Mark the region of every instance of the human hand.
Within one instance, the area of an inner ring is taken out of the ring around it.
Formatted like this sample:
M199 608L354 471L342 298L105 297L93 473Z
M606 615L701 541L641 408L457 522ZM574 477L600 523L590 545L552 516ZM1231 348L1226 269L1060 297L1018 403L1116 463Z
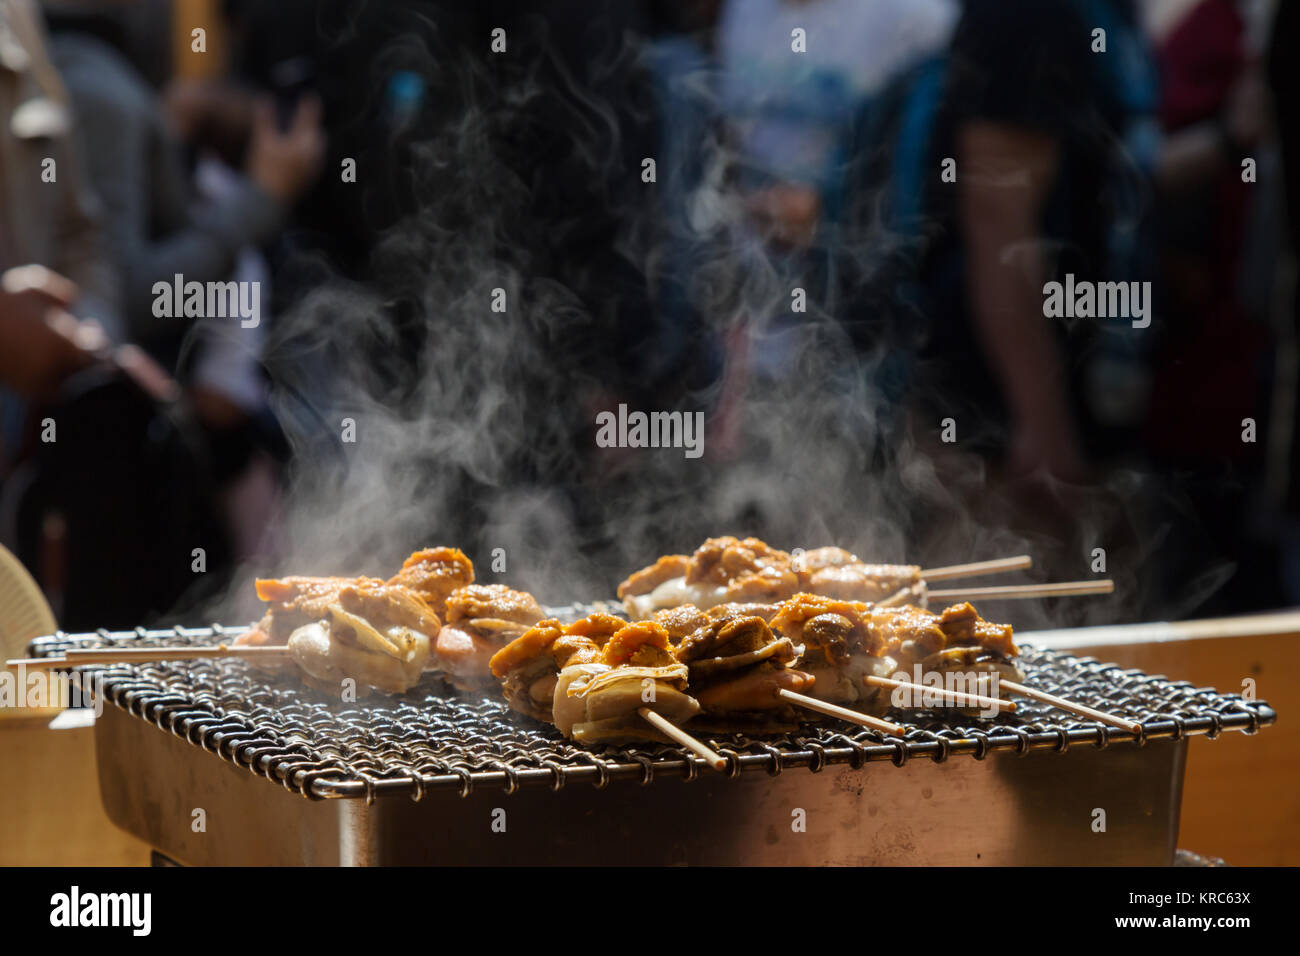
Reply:
M0 278L0 381L23 396L39 400L51 395L67 375L94 362L108 343L98 324L80 321L65 310L78 296L77 286L65 277L36 264L9 269Z
M259 101L255 106L252 136L246 167L249 178L282 203L290 204L310 187L320 172L325 150L325 139L321 123L322 110L320 100L314 95L303 99L298 105L287 130L280 129L274 105L268 100Z

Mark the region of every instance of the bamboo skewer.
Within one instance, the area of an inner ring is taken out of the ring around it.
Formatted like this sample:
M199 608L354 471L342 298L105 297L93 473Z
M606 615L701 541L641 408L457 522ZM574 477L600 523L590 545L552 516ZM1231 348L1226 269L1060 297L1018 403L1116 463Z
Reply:
M945 600L962 599L1022 599L1109 594L1114 592L1114 582L1110 579L968 588L939 589L929 591L926 596Z
M52 657L48 658L18 658L5 660L5 669L16 670L21 667L30 672L53 670L71 666L64 657Z
M876 607L893 607L904 603L910 598L918 598L926 593L923 582L904 587L890 596L876 603Z
M1019 683L999 678L998 687L1046 703L1063 710L1126 730L1135 735L1140 734L1142 729L1140 723L1081 704L1069 700Z
M248 658L279 657L291 655L287 645L245 645L231 646L223 643L215 646L171 646L151 648L109 648L71 649L65 653L67 658L73 664L110 662L131 663L227 657Z
M920 570L920 577L926 581L934 581L993 574L1025 569L1032 567L1032 558L1026 554L1012 557Z
M1114 582L1110 579L1041 583L1035 584L926 590L921 583L907 586L885 599L876 603L877 607L891 607L900 605L913 598L937 599L945 601L975 599L1012 600L1109 594L1114 592Z
M904 688L913 690L913 696L918 697L923 694L941 698L954 706L977 707L1012 713L1017 710L1017 705L1013 702L979 694L971 694L934 687L910 681L904 681L870 675L864 676L864 684L881 688L892 689ZM910 709L920 708L915 702Z
M34 658L19 658L6 661L6 666L12 668L23 666L30 670L48 670L100 663L140 663L179 660L222 658L229 657L250 659L288 657L291 652L284 645L262 646L231 646L221 644L216 646L171 646L139 648L108 647L104 648L70 649L61 657Z
M826 715L881 731L893 736L902 736L906 731L905 727L890 722L782 688L777 690L778 696L804 708Z
M999 688L1047 703L1059 709L1118 727L1136 735L1141 732L1141 724L1037 689L1017 682L999 678L998 683ZM891 680L868 675L864 679L864 683L877 686L911 686L923 691L927 689L926 685L913 682ZM948 692L952 696L967 697L974 701L985 702L985 706L1012 704L1008 712L1015 710L1015 703L980 695L967 695ZM977 679L979 683L987 683L991 676L985 676ZM935 688L929 688L932 692L944 693Z
M727 767L726 759L690 734L647 706L638 707L637 713L650 724L674 741L699 756L715 770L721 772L725 771Z

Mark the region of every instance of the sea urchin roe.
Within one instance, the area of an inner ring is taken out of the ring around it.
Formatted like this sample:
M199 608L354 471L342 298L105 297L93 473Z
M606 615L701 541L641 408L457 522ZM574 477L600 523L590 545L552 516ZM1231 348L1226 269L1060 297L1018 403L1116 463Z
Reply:
M452 592L473 583L475 577L473 565L469 558L459 549L448 547L436 547L415 552L408 557L399 572L388 580L388 584L407 588L421 595L440 617L446 613L445 601Z
M669 555L628 577L617 590L630 615L647 618L657 610L691 603L702 609L729 602L769 603L784 600L801 591L839 599L877 602L921 581L918 565L866 564L849 551L833 546L818 548L793 556L756 538L723 536L708 539L689 556Z
M615 615L601 612L597 612L573 622L565 627L565 634L588 638L598 645L603 646L614 634L627 625L627 621Z
M662 557L653 565L635 572L619 585L617 595L621 600L629 596L647 594L668 580L685 577L690 559L687 555L667 555Z
M939 626L947 639L948 645L976 645L992 653L1008 658L1017 656L1019 652L1012 638L1013 630L1011 626L993 623L981 618L970 603L965 602L946 608L938 618Z
M707 623L709 619L705 612L692 604L684 604L677 607L657 611L652 619L665 629L671 642L675 644L688 636L701 626Z
M338 603L347 611L361 616L373 622L385 622L414 629L435 638L440 628L440 622L435 612L420 596L405 588L382 584L350 584L340 589Z
M731 536L707 539L691 556L686 574L686 581L691 584L704 582L724 586L741 577L770 569L792 573L790 553L772 547L757 538L738 539Z
M294 630L306 624L330 618L333 608L343 607L348 612L373 618L376 625L383 627L395 625L412 628L432 638L437 635L440 623L436 614L417 594L385 584L381 579L362 577L353 578L289 576L277 579L259 579L254 583L258 596L270 605L258 628L235 642L240 645L261 642L277 645L285 644Z
M893 609L879 609L868 603L836 599L808 593L800 593L783 602L772 620L772 627L797 643L807 644L822 650L830 660L842 660L857 650L877 657L887 646L890 640L882 627L879 611L892 613ZM809 622L825 617L807 634ZM849 630L845 632L841 622L849 622ZM834 621L829 616L837 617L840 621Z
M446 598L446 619L449 623L463 620L484 619L508 621L528 625L535 624L545 616L533 595L526 592L515 590L500 584L473 584L456 589Z
M698 670L698 662L709 661L708 670L733 669L761 659L775 658L785 663L795 657L794 645L786 638L776 636L760 616L738 616L712 618L681 642L676 649L677 659L692 664L693 671Z
M521 636L512 641L491 657L489 666L493 675L500 678L545 654L549 654L554 643L564 635L564 629L559 620L554 618L541 621L530 628Z
M652 620L623 626L611 637L603 648L603 662L612 667L627 665L651 667L675 663L670 647L669 636L665 628Z

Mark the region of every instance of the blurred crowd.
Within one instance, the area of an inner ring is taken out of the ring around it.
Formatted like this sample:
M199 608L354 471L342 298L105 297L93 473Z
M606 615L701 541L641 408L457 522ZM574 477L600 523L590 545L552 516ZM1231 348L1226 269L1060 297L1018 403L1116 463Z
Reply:
M717 533L757 533L783 546L840 543L876 559L958 561L1029 549L1052 577L1116 576L1130 615L1177 616L1300 604L1300 353L1294 252L1300 208L1293 49L1300 21L1297 4L1254 0L548 0L528 4L331 0L0 0L0 538L35 574L65 628L117 627L204 614L241 569L332 570L434 541L511 554L520 582L611 588L623 571ZM704 456L597 445L595 414L618 407L705 415ZM1125 315L1046 317L1045 285L1125 284L1132 292ZM256 316L187 308L173 291L192 281L254 291Z

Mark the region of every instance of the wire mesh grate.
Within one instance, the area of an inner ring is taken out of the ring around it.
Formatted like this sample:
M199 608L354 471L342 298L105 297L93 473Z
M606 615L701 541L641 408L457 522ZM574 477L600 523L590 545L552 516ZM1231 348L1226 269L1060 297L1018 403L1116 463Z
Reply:
M563 787L574 782L604 786L618 779L650 784L657 777L693 777L708 770L685 750L669 744L641 744L590 749L565 740L553 728L512 712L501 698L460 695L432 674L402 697L374 695L345 703L304 686L292 676L272 674L235 659L83 666L93 673L108 701L172 734L309 798L365 798L402 794L418 800L433 790L452 790L464 795L477 788ZM902 739L831 720L803 724L798 732L777 735L699 734L727 759L729 775L760 771L775 775L797 767L818 771L829 765L890 760L898 765L919 757L940 761L965 754L980 759L999 751L1067 750L1071 746L1145 745L1148 740L1237 731L1253 733L1276 720L1268 704L1047 649L1023 646L1019 663L1030 685L1143 723L1140 737L1021 698L1016 712L985 719L942 710L891 712L889 718L909 728ZM50 635L31 642L32 656L52 656L74 646L213 644L236 637L242 626ZM557 610L574 617L590 610L588 605Z

